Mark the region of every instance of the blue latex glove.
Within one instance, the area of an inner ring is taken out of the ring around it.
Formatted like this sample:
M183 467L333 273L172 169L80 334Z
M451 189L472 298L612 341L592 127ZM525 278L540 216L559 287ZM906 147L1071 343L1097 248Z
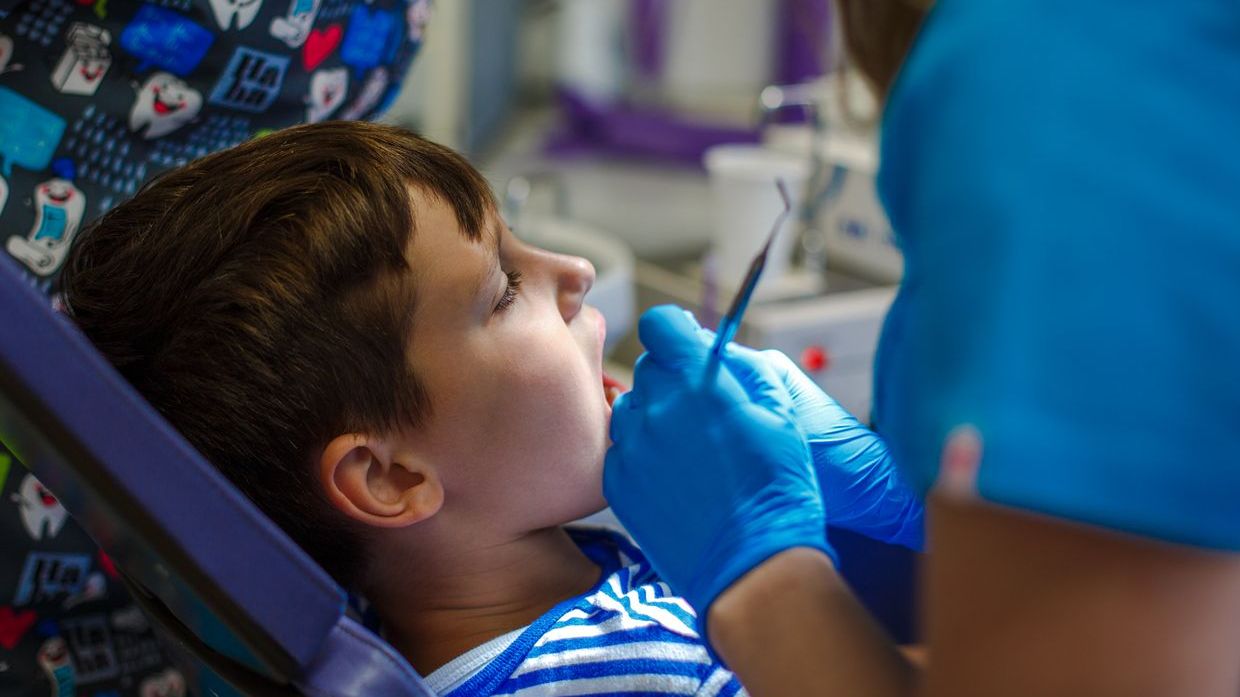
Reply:
M612 446L607 453L603 489L618 518L639 543L663 578L695 607L703 620L714 599L742 575L777 553L796 547L813 547L828 553L824 514L804 435L794 422L784 386L753 374L742 387L725 364L711 380L704 380L710 348L700 340L698 324L682 309L664 305L644 313L639 323L639 335L648 352L637 362L633 390L615 401L611 425Z
M924 509L922 500L903 478L883 439L858 421L799 369L789 357L777 350L758 351L733 343L725 348L725 363L742 386L782 384L787 392L769 391L770 397L781 401L793 414L809 445L827 519L831 525L853 531L883 542L902 545L920 551L924 546ZM697 326L694 320L698 341L705 347L714 344L715 333Z
M734 375L744 384L777 381L785 386L789 394L797 423L807 437L827 517L831 525L847 529L881 541L905 546L920 551L924 545L924 509L922 500L903 478L883 439L858 421L799 369L791 359L779 351L757 351L731 343L727 348L727 362ZM713 333L702 329L701 338L708 343L714 340Z

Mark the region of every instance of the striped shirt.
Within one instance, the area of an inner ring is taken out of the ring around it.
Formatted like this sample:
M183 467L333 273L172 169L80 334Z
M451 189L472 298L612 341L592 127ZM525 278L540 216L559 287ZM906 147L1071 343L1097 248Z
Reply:
M621 533L598 528L568 528L576 543L603 571L600 582L588 592L562 602L513 637L504 637L507 646L445 697L474 697L483 695L550 696L587 695L691 695L731 697L746 694L735 676L711 657L696 629L694 610L657 577L646 557Z

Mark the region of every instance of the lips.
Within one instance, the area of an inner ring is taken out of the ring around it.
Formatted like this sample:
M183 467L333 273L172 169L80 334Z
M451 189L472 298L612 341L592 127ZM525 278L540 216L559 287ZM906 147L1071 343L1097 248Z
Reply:
M606 400L609 406L614 405L615 399L622 394L628 391L628 387L604 371L602 374L602 383Z

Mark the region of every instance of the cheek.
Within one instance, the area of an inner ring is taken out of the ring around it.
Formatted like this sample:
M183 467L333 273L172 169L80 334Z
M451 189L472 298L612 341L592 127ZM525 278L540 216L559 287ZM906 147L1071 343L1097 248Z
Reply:
M487 483L476 483L496 496L514 518L533 526L554 525L585 515L601 507L601 468L607 444L607 415L598 378L575 343L566 334L551 333L532 341L511 341L506 347L505 356L488 364L498 369L472 382L479 387L485 385L477 399L485 416L476 422L482 426L469 436ZM511 497L512 492L534 492L536 498Z
M505 419L525 448L549 463L557 463L567 460L578 461L590 455L606 432L604 409L597 375L592 371L575 345L560 345L561 350L554 350L554 345L544 344L540 346L532 346L518 354L520 358L511 361L509 370L502 381L502 393L496 396L509 405Z

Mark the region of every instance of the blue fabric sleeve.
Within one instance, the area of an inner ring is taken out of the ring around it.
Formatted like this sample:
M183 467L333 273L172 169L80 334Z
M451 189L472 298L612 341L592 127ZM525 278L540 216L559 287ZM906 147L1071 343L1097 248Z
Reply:
M985 443L977 489L987 500L1158 538L1217 549L1240 550L1240 88L1240 5L1233 0L1004 0L938 0L893 91L885 113L879 188L906 257L906 277L884 330L877 363L875 421L898 461L923 492L935 480L945 435L961 423L977 426Z

